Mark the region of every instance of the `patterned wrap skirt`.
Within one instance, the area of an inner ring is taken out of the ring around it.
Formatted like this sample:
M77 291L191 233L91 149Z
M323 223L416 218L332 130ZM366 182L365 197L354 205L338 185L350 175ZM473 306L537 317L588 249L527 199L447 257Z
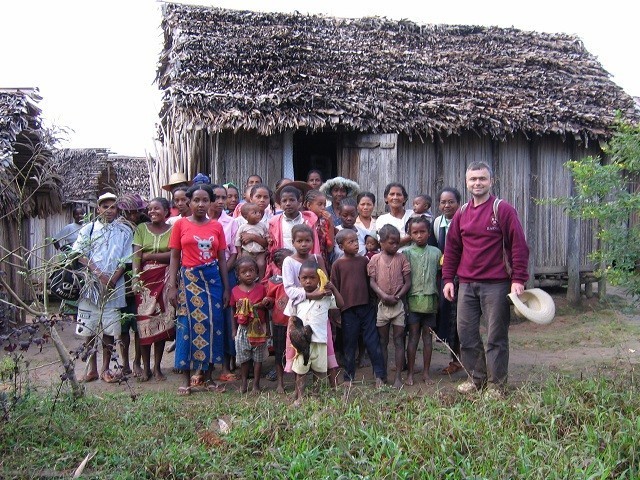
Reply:
M224 286L216 262L189 268L181 267L181 279L180 304L176 321L176 336L175 367L182 370L208 370L209 364L222 363L224 351L224 325L223 298Z

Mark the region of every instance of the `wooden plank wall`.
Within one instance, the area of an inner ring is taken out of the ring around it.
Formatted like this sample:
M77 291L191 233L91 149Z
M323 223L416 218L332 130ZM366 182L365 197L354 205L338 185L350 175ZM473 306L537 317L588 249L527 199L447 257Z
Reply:
M214 176L217 183L232 182L240 187L244 185L249 175L256 173L262 176L263 180L272 188L282 176L282 135L277 135L266 137L242 131L237 133L225 132L208 137L207 146L208 172L214 172Z
M443 186L453 186L460 190L464 201L468 200L464 179L466 167L471 161L484 161L494 168L494 193L503 198L516 207L531 245L535 272L556 273L567 272L567 217L562 208L536 204L535 199L567 196L570 191L570 175L563 165L569 159L599 153L596 147L588 148L576 146L572 140L563 141L559 136L536 138L531 140L520 134L501 143L470 133L459 136L448 137L440 141L423 143L419 141L410 142L402 135L398 141L398 180L406 186L411 196L421 188L434 197L433 213L437 215L437 193ZM581 227L581 270L592 269L587 255L595 248L593 225L584 221Z

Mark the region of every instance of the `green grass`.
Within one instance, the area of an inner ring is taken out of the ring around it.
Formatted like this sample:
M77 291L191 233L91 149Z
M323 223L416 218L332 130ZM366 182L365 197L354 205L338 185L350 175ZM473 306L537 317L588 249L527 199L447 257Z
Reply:
M427 478L516 478L539 479L570 478L639 478L640 470L638 439L640 403L637 380L630 374L610 379L577 380L562 376L512 392L505 400L465 399L444 391L432 397L364 387L355 388L348 399L326 390L297 409L275 396L246 397L231 392L223 395L196 394L186 398L170 393L146 393L134 402L125 395L90 396L74 403L66 397L59 399L52 415L53 394L31 393L18 405L7 422L0 424L0 478L69 477L87 454L97 452L85 470L83 478ZM227 435L213 427L222 416L232 425Z

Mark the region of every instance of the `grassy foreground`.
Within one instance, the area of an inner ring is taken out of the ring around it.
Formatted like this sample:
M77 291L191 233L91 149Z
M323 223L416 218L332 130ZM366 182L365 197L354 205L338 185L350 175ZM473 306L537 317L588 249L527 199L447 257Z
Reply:
M13 411L10 421L0 424L0 478L69 477L88 454L96 453L84 470L83 478L517 478L538 479L569 478L640 478L640 448L637 440L640 429L640 398L637 381L631 373L608 380L604 378L581 380L559 377L519 389L500 402L479 397L469 400L444 392L433 397L413 395L389 390L354 389L347 397L325 391L296 410L282 401L282 397L198 394L183 399L172 393L147 393L134 402L125 395L90 396L74 404L68 398L60 398L52 411L53 395L31 394Z

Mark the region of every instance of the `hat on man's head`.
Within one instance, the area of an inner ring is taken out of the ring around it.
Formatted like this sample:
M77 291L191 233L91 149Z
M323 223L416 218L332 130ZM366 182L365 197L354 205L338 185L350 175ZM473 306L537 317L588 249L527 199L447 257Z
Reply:
M513 293L507 295L513 303L515 312L518 317L532 321L539 324L547 324L551 322L555 315L555 304L551 296L543 290L538 288L526 290L519 296Z
M211 184L211 181L208 175L202 173L198 173L194 178L192 182L192 184Z
M359 185L354 181L350 179L342 177L335 177L328 180L323 184L319 188L320 191L331 197L331 190L336 187L343 187L346 191L348 196L356 196L361 190Z
M148 203L142 199L140 195L135 193L133 194L130 193L120 196L116 202L118 209L124 211L136 211L144 209L148 206Z
M99 196L98 200L97 201L97 205L100 206L102 202L109 200L113 200L113 201L117 200L117 199L116 195L110 192L108 192Z
M288 183L282 184L277 188L275 192L275 196L276 202L280 203L280 197L282 190L286 187L293 187L301 191L302 195L302 199L304 202L304 198L307 192L311 190L311 186L307 182L299 181L291 181Z
M179 172L177 173L170 174L169 181L166 185L162 186L162 190L171 191L176 187L180 185L190 186L193 182L189 181L184 173Z

